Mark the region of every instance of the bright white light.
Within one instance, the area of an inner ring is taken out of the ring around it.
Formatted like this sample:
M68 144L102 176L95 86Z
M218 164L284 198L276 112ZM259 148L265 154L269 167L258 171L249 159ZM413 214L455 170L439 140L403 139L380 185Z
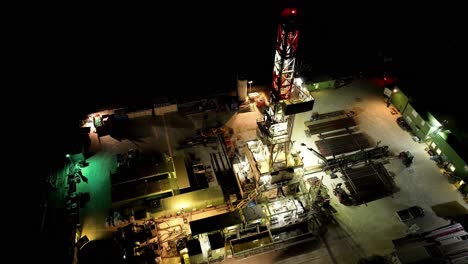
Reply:
M436 152L439 156L441 154L441 150L439 149L437 149Z
M295 82L297 86L300 86L304 83L303 82L302 78L295 78Z
M265 175L261 177L260 180L263 184L269 184L271 181L271 175Z
M456 168L453 164L449 166L449 168L453 173L456 169Z
M394 88L396 89L393 89L393 92L396 93L398 92L398 89Z

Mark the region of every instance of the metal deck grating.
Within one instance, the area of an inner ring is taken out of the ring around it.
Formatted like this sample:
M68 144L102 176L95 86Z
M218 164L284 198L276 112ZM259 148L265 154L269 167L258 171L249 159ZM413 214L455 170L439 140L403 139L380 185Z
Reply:
M356 133L358 134L353 134L342 136L329 138L316 141L314 141L320 153L325 157L335 155L351 152L359 150L364 149L370 146L369 140L368 140L367 136L361 133Z
M306 126L308 127L310 134L319 134L337 130L351 127L356 126L356 123L353 117L350 117L346 115L342 116L336 117L329 119L331 120L323 120L311 121L307 122Z
M345 180L345 184L348 190L355 199L359 202L364 202L374 200L389 195L393 192L395 185L394 181L382 163L371 163L371 164L364 166L346 169L343 171L343 176Z

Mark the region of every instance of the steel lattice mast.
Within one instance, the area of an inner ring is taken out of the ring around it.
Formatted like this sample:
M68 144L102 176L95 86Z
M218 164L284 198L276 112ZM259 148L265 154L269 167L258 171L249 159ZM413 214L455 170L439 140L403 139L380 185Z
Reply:
M275 47L276 49L274 61L272 92L272 100L275 102L286 99L290 99L294 81L296 54L298 43L299 31L297 27L296 18L298 14L296 9L292 9L286 8L281 14L281 20L278 26L277 38Z
M258 134L264 144L268 146L270 155L269 164L272 172L288 168L302 166L302 161L293 160L289 158L292 147L291 137L294 121L294 114L311 110L313 109L314 100L307 89L295 78L295 67L299 36L299 14L297 9L291 8L287 8L282 11L278 27L277 37L275 45L275 51L272 88L270 90L270 104L265 111L263 120L257 122L259 132Z
M298 151L294 149L291 139L295 114L312 110L314 103L314 99L303 85L301 79L295 78L295 67L299 36L298 9L287 8L282 11L278 27L277 38L275 44L275 52L272 84L270 91L269 105L263 111L263 117L257 120L257 135L259 139L247 142L248 150L245 160L249 162L254 175L256 188L250 191L245 191L248 195L238 204L237 208L241 208L247 205L250 201L258 199L262 200L265 192L269 198L270 191L276 189L278 195L285 195L283 187L289 185L297 185L302 179L304 165Z

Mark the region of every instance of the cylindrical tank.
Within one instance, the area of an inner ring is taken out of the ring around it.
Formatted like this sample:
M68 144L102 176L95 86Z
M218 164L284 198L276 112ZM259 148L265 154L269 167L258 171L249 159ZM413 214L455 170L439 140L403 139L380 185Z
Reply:
M237 90L238 100L242 102L244 102L246 100L247 94L247 80L237 80Z

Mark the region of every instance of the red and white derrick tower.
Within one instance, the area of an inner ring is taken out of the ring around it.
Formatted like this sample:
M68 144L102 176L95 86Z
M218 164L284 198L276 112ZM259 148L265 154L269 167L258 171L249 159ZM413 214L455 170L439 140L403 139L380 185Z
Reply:
M275 51L273 75L272 92L271 90L272 99L277 102L280 100L290 99L292 90L293 89L296 54L298 43L299 32L296 21L298 15L296 9L285 8L281 14L281 20L278 26L277 38L275 47Z
M283 171L287 169L292 169L304 166L303 165L301 158L291 152L292 148L291 136L292 132L295 114L312 110L314 101L308 90L303 86L301 78L295 78L295 67L299 36L299 11L294 8L287 8L282 11L278 27L277 40L276 38L272 88L270 90L270 103L264 113L263 119L257 121L258 129L258 135L261 139L263 144L269 149L269 165L270 169L267 177L270 183L277 181L284 181L287 177ZM280 175L279 179L275 180L275 175Z
M259 139L247 142L248 149L252 155L247 155L245 159L249 160L250 166L254 172L254 180L256 188L251 191L245 191L248 195L236 208L241 208L245 206L251 201L262 197L264 193L268 192L266 197L271 198L272 191L277 190L277 195L286 196L288 191L284 191L283 187L293 185L297 186L303 175L303 162L298 151L294 149L291 139L295 114L312 110L314 103L314 99L303 85L299 78L295 78L295 67L299 33L298 9L287 8L282 11L279 23L275 51L272 85L270 89L269 104L263 112L263 117L257 120L257 135ZM296 190L294 186L286 190Z

